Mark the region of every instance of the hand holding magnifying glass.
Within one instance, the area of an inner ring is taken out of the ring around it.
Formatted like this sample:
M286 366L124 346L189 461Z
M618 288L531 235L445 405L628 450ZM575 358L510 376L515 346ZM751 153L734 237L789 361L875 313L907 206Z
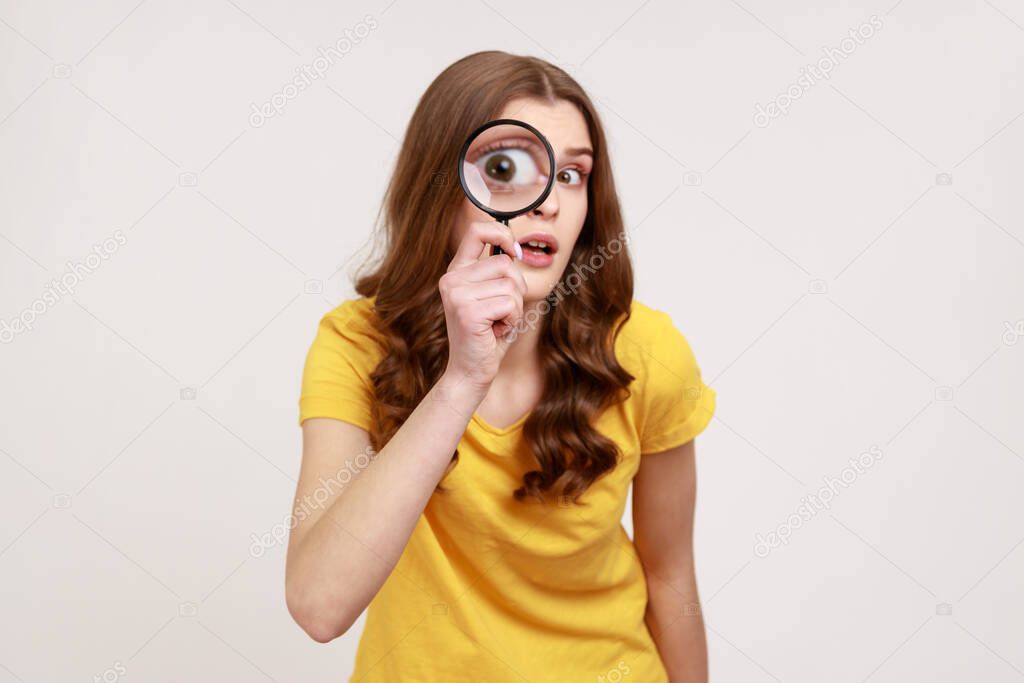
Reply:
M533 126L515 119L498 119L483 124L469 135L460 152L458 166L460 183L465 193L473 204L507 226L510 219L534 209L545 201L553 186L555 161L552 147L545 137ZM492 244L490 255L504 253L500 247Z

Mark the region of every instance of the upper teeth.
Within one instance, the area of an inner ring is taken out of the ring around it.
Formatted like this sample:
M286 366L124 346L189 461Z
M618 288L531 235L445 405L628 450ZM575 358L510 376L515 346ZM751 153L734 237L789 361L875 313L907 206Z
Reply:
M526 245L538 248L543 248L547 246L548 243L532 240L525 243L528 244Z

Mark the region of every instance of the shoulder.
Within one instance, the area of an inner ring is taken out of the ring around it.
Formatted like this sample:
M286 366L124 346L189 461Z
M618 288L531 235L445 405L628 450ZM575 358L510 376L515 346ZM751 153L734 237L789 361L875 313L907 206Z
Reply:
M632 401L634 417L638 428L642 453L660 452L691 440L707 426L715 410L716 394L704 381L695 355L687 339L669 314L634 300L630 317L622 327L616 345L620 364L636 378L636 392Z
M372 298L362 297L344 301L321 317L315 336L307 354L303 372L299 408L299 423L310 417L328 417L348 421L369 431L372 390L371 374L383 356L385 347L383 334L379 330Z
M372 329L375 325L374 297L359 297L342 301L339 305L325 313L321 319L321 324L341 329L346 328L359 328L368 327Z
M626 369L636 376L650 374L660 368L674 370L694 362L692 351L687 339L667 312L652 307L634 298L629 317L622 325L615 342L617 356Z
M673 324L670 315L664 311L652 307L634 298L632 302L630 316L624 325L632 330L648 333L663 331L665 327Z
M374 297L359 297L346 300L324 314L319 321L317 333L310 349L310 356L314 358L323 357L343 357L350 363L365 369L372 369L381 358L386 348L386 338L374 308Z
M330 336L334 336L366 343L383 344L384 335L381 325L374 308L375 297L359 297L346 300L324 314L319 323L320 332Z

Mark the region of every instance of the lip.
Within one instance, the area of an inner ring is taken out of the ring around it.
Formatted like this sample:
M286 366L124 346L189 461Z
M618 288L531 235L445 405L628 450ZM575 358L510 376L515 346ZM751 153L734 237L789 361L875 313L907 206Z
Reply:
M557 239L552 234L544 232L533 232L516 239L523 246L526 242L533 241L539 241L547 243L550 247L551 251L550 252L551 255L557 253L559 247Z
M533 251L534 250L524 249L523 259L520 263L526 266L534 268L545 268L551 265L554 261L554 256L551 254Z

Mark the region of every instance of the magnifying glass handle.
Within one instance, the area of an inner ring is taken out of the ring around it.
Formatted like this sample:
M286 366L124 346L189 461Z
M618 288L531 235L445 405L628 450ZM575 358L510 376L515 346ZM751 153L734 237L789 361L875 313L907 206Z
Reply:
M492 256L504 253L503 249L497 245L492 245L490 253L491 257ZM508 226L508 218L503 218L498 220L505 225Z

